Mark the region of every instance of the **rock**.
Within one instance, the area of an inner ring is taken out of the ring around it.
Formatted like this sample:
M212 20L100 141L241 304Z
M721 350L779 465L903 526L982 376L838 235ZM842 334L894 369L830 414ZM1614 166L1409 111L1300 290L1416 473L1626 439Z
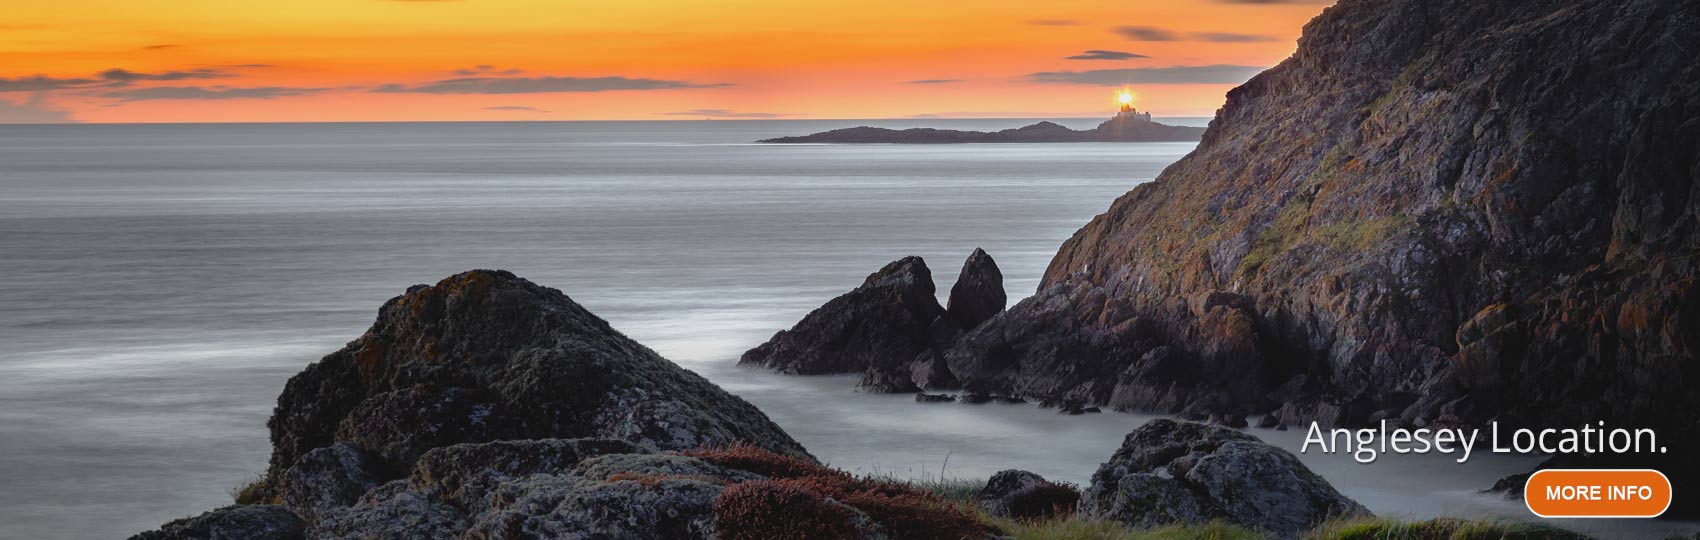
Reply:
M957 388L959 385L953 374L949 370L948 365L942 356L936 352L931 352L920 355L911 368L911 382L920 389L932 390Z
M1273 413L1267 413L1260 417L1256 425L1260 428L1273 428L1281 425L1281 422L1278 416Z
M1026 400L1018 397L1006 396L994 396L993 401L1000 404L1014 405L1027 403Z
M957 401L957 397L952 395L942 394L937 394L917 393L914 400L918 403L940 403L953 402Z
M795 455L807 455L798 444L751 405L624 336L559 291L535 285L508 272L479 270L448 277L434 286L417 286L383 306L374 325L364 335L290 379L269 423L274 448L266 485L282 488L281 476L311 451L342 442L371 457L370 471L406 471L430 449L461 443L511 439L603 437L621 439L648 449L684 449L744 442ZM294 496L281 491L284 500L307 500L321 495ZM381 475L363 481L389 480ZM344 502L345 492L332 498Z
M1230 428L1244 428L1249 425L1244 414L1224 414L1218 416L1215 420L1210 423Z
M1174 523L1195 523L1220 519L1289 539L1325 520L1338 517L1368 516L1368 510L1340 493L1288 453L1235 430L1157 418L1129 434L1118 451L1096 471L1081 503L1081 512L1090 517L1114 520L1142 528Z
M976 494L976 503L988 513L995 516L1019 519L1040 519L1072 514L1081 494L1071 486L1053 483L1034 473L1013 469L998 472L989 479L987 485Z
M130 540L299 540L303 538L304 524L296 515L280 505L247 505L224 507L192 517L175 520L164 524L160 529L137 534Z
M351 444L339 442L307 453L280 476L279 490L283 495L281 504L309 522L315 521L333 510L351 505L367 492L380 484L380 478L386 476L366 454Z
M986 394L968 393L959 396L959 398L962 403L978 405L992 402L994 397Z
M885 375L900 372L907 383L912 362L933 346L931 327L946 311L938 304L930 271L921 257L907 257L891 263L866 278L861 286L830 301L810 313L790 329L778 332L767 342L742 354L739 365L757 365L789 374L814 374L876 372L881 375L866 377L871 381L895 382L899 377Z
M1003 277L993 258L981 249L977 248L966 260L956 281L951 290L945 314L956 328L965 330L974 328L1005 308L1007 300L1003 285Z
M581 461L609 454L634 454L642 451L638 446L625 441L609 439L533 439L455 445L433 449L420 458L408 479L408 487L459 507L478 510L497 483L538 474L554 474L575 469Z

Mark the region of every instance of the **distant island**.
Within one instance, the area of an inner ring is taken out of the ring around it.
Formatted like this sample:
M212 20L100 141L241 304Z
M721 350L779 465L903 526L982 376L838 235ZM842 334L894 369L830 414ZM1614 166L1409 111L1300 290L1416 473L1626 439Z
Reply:
M1048 121L1044 121L1022 127L991 132L926 128L892 129L863 126L833 130L802 136L781 137L756 141L760 143L788 144L811 143L864 144L886 143L907 144L1014 143L1103 142L1195 142L1200 140L1206 128L1168 125L1152 121L1149 113L1139 112L1125 104L1119 114L1090 130L1076 130Z

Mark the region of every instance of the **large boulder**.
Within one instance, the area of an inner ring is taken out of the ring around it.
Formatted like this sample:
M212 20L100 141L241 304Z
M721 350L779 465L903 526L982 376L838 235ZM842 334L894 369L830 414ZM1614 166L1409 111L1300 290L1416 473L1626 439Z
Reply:
M871 369L891 372L890 366L907 365L933 347L932 328L945 311L937 302L931 272L922 258L911 256L892 262L867 277L859 287L835 298L810 313L790 329L778 332L767 342L744 353L738 362L742 365L757 365L790 374L860 373Z
M197 516L175 520L165 524L159 529L134 535L129 540L299 540L303 538L304 522L285 507L275 505L226 506Z
M1115 454L1095 472L1081 503L1081 512L1091 517L1118 521L1142 528L1175 523L1196 523L1219 519L1289 539L1328 519L1370 515L1364 507L1343 495L1289 453L1238 431L1194 423L1160 419L1151 421L1129 434Z
M939 306L931 273L923 259L913 256L894 261L866 278L861 286L832 300L808 314L792 328L778 332L769 341L744 353L739 365L756 365L791 374L861 373L858 387L866 391L890 393L913 392L926 388L949 388L957 385L942 354L964 334L1003 309L1006 297L1002 287L1002 276L993 259L979 248L967 259L950 296L950 309Z
M374 485L409 470L420 457L435 448L461 443L514 439L598 437L620 439L650 450L686 449L743 442L787 454L806 456L804 449L753 406L626 337L557 290L540 286L503 271L478 270L450 276L433 286L417 286L383 305L373 326L359 338L290 379L269 422L274 449L265 488L286 501L302 501L310 507L348 503L353 484L337 480L348 490L323 501L305 502L326 492L305 496L289 494L285 474L313 451L342 444L359 452L362 472L346 474L358 485Z
M965 330L975 328L995 314L1004 310L1007 300L1001 272L992 257L980 248L976 248L964 263L956 282L952 287L946 309L946 315L955 328Z

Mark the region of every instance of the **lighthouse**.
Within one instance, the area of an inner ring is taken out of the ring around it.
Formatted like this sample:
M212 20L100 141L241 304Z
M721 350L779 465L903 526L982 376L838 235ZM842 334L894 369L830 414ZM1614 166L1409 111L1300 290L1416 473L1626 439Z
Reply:
M1118 120L1133 120L1150 122L1151 118L1150 114L1137 111L1132 105L1134 98L1132 92L1124 90L1117 97L1120 104L1120 109L1115 118Z

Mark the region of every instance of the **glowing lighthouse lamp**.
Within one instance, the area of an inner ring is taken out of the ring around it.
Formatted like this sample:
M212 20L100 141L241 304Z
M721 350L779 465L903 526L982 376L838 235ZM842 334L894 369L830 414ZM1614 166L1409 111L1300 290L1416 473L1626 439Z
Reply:
M1116 98L1120 105L1120 109L1116 116L1117 119L1125 119L1134 120L1151 121L1150 114L1138 112L1132 105L1135 96L1130 90L1123 90L1118 93Z

